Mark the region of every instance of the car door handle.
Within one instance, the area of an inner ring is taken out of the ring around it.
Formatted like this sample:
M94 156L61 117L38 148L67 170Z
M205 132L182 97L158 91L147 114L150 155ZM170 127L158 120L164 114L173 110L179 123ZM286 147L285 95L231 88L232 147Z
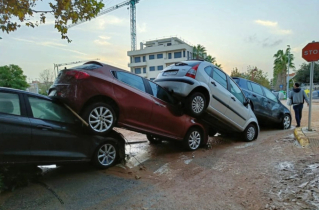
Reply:
M166 107L166 106L160 103L155 101L155 104L162 107Z
M255 97L257 96L255 94L251 94Z
M233 97L230 98L234 101L235 101L237 100Z
M52 130L52 127L43 125L38 125L37 128L43 130Z
M217 86L215 82L211 81L211 85L212 84L215 86Z

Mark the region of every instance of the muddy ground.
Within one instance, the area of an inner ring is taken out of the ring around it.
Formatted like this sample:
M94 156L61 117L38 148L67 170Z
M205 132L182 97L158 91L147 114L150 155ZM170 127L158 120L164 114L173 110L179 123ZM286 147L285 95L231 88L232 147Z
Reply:
M319 209L319 148L315 146L307 148L301 148L294 138L293 127L289 130L281 130L273 128L262 128L260 136L256 141L248 143L242 142L239 138L218 136L210 138L211 148L202 148L194 152L186 152L179 143L167 142L152 146L148 142L128 145L126 150L130 157L126 165L118 165L106 170L97 170L89 165L80 165L47 169L39 181L23 188L1 194L0 203L0 209L224 209ZM120 130L129 142L146 141L145 135L124 130ZM319 111L319 103L313 106L313 124L318 125ZM303 113L302 126L307 126L307 106ZM294 119L292 125L296 125Z

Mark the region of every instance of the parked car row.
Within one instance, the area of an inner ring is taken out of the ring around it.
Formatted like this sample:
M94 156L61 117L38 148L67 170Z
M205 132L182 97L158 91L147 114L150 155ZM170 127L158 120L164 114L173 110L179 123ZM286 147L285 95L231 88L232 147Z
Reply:
M0 150L1 163L39 163L43 164L58 163L64 163L74 161L90 161L100 168L106 168L116 163L119 159L124 157L125 143L123 136L113 130L113 127L124 128L145 134L150 143L157 143L163 140L171 140L180 141L187 150L195 150L208 143L208 135L213 136L217 133L240 133L245 141L253 141L259 136L259 122L263 120L273 120L286 130L291 125L290 113L268 89L251 81L230 77L220 69L207 61L193 60L172 64L159 73L154 82L124 70L103 63L92 61L76 67L60 71L54 83L50 88L48 97L17 90L5 88L0 88L0 131L2 135ZM84 126L81 120L86 121L88 126ZM65 104L73 109L66 108Z

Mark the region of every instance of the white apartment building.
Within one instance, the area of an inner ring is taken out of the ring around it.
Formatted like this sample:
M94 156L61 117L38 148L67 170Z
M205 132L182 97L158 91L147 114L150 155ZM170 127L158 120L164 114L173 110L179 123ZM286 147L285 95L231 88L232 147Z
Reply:
M140 43L140 49L133 51L128 51L127 54L130 58L130 62L127 67L130 67L132 73L134 73L151 80L155 79L159 72L168 66L174 63L182 61L191 59L192 57L193 47L184 41L179 38L175 37L169 37L171 38L166 38L149 41Z

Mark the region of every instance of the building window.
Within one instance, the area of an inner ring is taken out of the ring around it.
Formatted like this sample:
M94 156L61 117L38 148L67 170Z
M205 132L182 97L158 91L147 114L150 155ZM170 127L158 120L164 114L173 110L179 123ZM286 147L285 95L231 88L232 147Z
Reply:
M190 53L190 59L193 59L193 56L191 52Z
M156 78L150 78L151 82L152 81Z
M137 63L141 62L141 58L139 57L135 57L134 59L135 63Z
M182 56L181 52L174 52L174 58L181 58Z
M146 56L143 56L143 62L146 62Z
M149 60L155 59L155 55L149 55Z
M157 70L163 70L163 65L159 66L157 66Z
M172 57L172 53L168 53L168 59L171 59Z
M185 51L183 51L183 57L185 57Z
M167 43L167 46L171 46L171 43Z
M189 51L187 51L187 60L189 60Z
M157 54L157 59L159 59L163 58L163 54Z
M135 74L141 74L141 68L135 68Z
M146 67L143 67L143 73L146 73Z
M149 67L150 71L155 71L155 66L151 66Z

